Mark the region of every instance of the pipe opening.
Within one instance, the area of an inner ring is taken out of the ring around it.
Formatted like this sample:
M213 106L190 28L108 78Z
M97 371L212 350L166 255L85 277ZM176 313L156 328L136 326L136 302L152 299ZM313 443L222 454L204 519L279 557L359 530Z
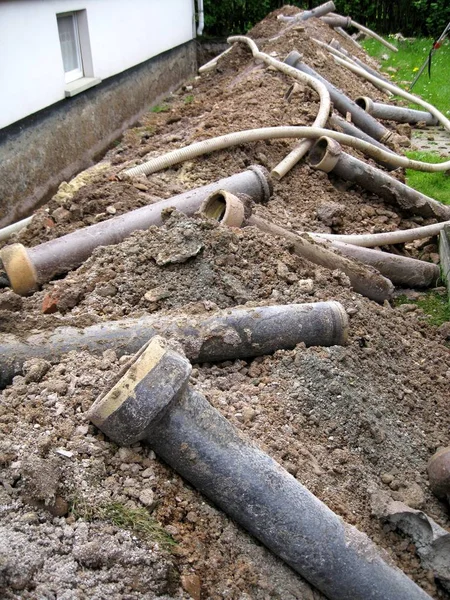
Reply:
M368 111L369 107L369 105L368 98L364 97L359 97L355 99L355 103L361 108L366 111Z
M327 153L328 147L328 141L325 137L321 137L316 143L311 150L309 154L309 161L312 167L317 167L325 157Z
M200 212L207 217L215 220L224 225L232 227L240 227L244 221L245 215L244 205L236 196L224 190L219 190L209 195L202 204L200 208Z

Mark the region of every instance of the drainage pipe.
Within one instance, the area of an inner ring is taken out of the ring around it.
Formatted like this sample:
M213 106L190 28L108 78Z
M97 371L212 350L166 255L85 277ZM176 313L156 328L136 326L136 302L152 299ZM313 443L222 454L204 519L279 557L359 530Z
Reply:
M31 216L5 227L0 230L0 242L8 239L12 234L17 232L23 229L31 223L33 216Z
M281 72L291 76L298 81L308 84L311 87L319 94L320 103L318 112L312 127L324 127L327 121L331 108L330 94L324 84L308 74L302 73L302 77L298 77L299 71L283 62L277 60L259 51L254 41L247 37L243 36L235 36L228 39L229 43L234 42L244 42L249 46L253 54L254 58L263 60L267 64L274 67ZM313 144L310 140L302 140L300 144L289 153L271 172L273 178L280 179L296 165L307 153ZM288 70L285 69L288 65Z
M425 217L431 217L447 221L450 217L450 206L446 206L398 181L382 171L371 166L343 152L339 144L334 140L328 137L322 137L316 143L309 154L309 162L312 167L328 173L332 172L342 179L353 182L374 193L391 203L398 206L401 210Z
M146 229L153 225L159 226L163 222L161 213L165 208L174 207L187 215L192 215L210 193L219 189L225 189L234 193L242 193L250 196L257 202L268 201L272 192L269 175L263 167L253 166L249 170L153 204L135 210L91 226L83 228L61 237L28 249L20 244L14 244L3 248L0 252L0 256L13 289L17 294L25 295L36 290L40 284L51 280L55 275L67 272L79 266L91 255L95 248L120 243L134 231Z
M302 62L302 57L297 51L293 51L285 58L285 63L315 78L324 84L327 88L335 108L346 118L347 114L350 113L354 124L360 129L377 140L383 143L387 141L393 136L393 132L388 129L374 118L366 113L366 112L342 92L311 68Z
M323 17L322 20L327 24L333 28L342 28L346 29L350 27L354 27L368 36L379 41L382 44L390 50L394 52L398 52L397 47L391 44L370 29L356 22L349 17L342 16L337 14L332 14L327 17Z
M315 264L320 265L332 270L338 269L344 272L349 278L354 290L378 302L382 302L390 297L393 291L392 283L376 271L354 262L311 240L306 239L285 229L252 215L251 214L251 207L248 203L245 210L241 200L232 194L222 195L220 193L211 195L212 201L207 198L199 210L206 216L227 225L226 217L231 211L231 203L234 205L241 204L242 208L239 215L241 215L248 210L248 217L243 224L247 226L254 226L265 232L275 236L284 238L292 247L295 254Z
M205 316L186 315L162 316L146 316L139 318L99 323L86 328L62 327L52 331L30 335L25 339L10 335L2 335L0 342L0 388L6 387L16 375L22 372L24 362L33 358L45 359L50 362L58 362L67 352L85 350L100 356L106 349L113 348L119 357L137 352L152 337L158 334L179 341L191 362L212 362L270 354L279 349L291 349L303 342L307 346L322 346L345 345L348 334L348 319L343 306L335 301L304 304L294 304L228 309Z
M425 226L404 230L371 234L330 234L311 232L307 234L312 237L339 241L363 247L370 247L401 244L411 242L416 240L435 236L439 234L445 226L450 226L450 221L446 221ZM304 232L298 232L299 234Z
M345 29L351 27L351 19L352 18L336 14L331 15L322 17L321 19L324 23L333 28L339 27Z
M204 5L203 0L197 0L198 6L198 13L199 21L197 31L197 35L200 36L202 35L204 27Z
M413 103L423 107L439 121L447 131L450 131L450 121L435 107L421 98L410 93L369 73L363 69L345 60L335 56L334 61L347 68L358 75L373 83L381 85L385 89ZM450 165L450 161L447 161Z
M233 46L231 46L214 58L203 65L197 70L201 74L208 72L212 70L216 67L219 60L227 54L233 49Z
M327 136L343 144L359 150L372 158L384 160L397 167L409 168L425 172L438 172L450 170L450 160L440 163L427 163L410 159L404 156L390 153L367 142L346 134L318 127L281 126L247 130L231 133L201 141L182 148L171 151L124 172L122 176L148 175L164 169L209 153L256 141L287 138L298 138L315 139L323 136Z
M336 8L333 1L329 1L310 10L304 11L296 15L291 17L282 15L278 15L277 19L283 22L294 23L303 21L307 20L311 18L317 18L327 14L332 11L336 10Z
M361 50L363 50L362 46L350 35L342 28L341 27L337 27L333 30L335 31L343 37L350 42L357 48Z
M377 548L366 535L346 523L269 456L252 443L212 406L199 391L188 383L192 367L186 358L171 349L165 339L158 336L134 359L129 368L112 388L96 400L87 417L118 445L128 445L141 441L149 444L159 457L275 554L332 600L430 600L429 596L401 571L383 561Z
M351 123L342 118L337 115L332 115L329 119L329 123L333 128L341 130L346 134L363 140L373 145L382 149L391 154L396 155L393 151L370 136ZM397 167L376 157L377 162L389 171L395 170Z
M336 249L345 256L356 259L365 264L370 265L377 269L381 274L391 280L394 285L402 287L413 288L425 288L436 284L440 276L440 268L435 264L424 261L367 248L353 245L339 241L332 241L331 246Z
M369 114L376 118L386 120L390 120L402 123L406 123L415 124L419 122L424 122L428 125L436 125L438 122L437 118L428 112L422 111L375 102L370 97L362 96L355 99L355 103Z

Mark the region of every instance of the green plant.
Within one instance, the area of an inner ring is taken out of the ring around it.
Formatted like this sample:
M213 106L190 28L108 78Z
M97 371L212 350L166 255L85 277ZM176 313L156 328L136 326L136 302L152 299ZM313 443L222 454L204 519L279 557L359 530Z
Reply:
M434 173L429 173L407 169L406 174L407 184L417 190L445 204L450 205L450 176L444 172ZM415 151L417 152L407 152L407 156L412 159L430 163L437 163L442 162L443 157L432 153Z
M164 104L160 105L156 105L150 108L150 112L155 113L167 112L170 111L170 107L168 105Z
M146 508L130 508L119 502L112 502L99 505L76 498L71 502L70 509L70 513L76 518L81 518L87 521L100 520L107 520L117 527L131 531L137 536L145 541L153 543L157 543L163 548L167 550L177 544L174 540L150 514Z
M445 322L450 321L450 305L445 296L432 291L415 301L412 301L405 296L401 296L396 300L395 305L398 306L404 304L416 304L427 316L428 321L431 325L438 326L442 325Z
M184 98L184 102L186 105L190 104L194 101L194 97L193 95L189 95Z

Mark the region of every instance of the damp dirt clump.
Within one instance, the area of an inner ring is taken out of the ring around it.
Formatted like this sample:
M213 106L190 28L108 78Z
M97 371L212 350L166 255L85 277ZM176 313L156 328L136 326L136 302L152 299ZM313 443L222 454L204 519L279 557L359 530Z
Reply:
M168 209L163 226L137 232L116 246L98 248L83 265L24 299L7 289L0 291L0 332L20 336L64 325L82 326L144 315L210 314L218 308L332 300L341 301L351 321L347 346L327 348L299 346L254 359L194 365L191 381L219 411L345 520L365 532L390 554L390 558L434 598L449 598L431 572L423 569L411 540L371 514L371 495L375 489L426 513L444 528L450 527L448 506L431 495L426 470L427 460L439 447L449 445L447 408L450 377L450 351L446 330L434 325L416 302L420 292L405 289L402 303L388 302L381 306L354 292L345 274L320 268L294 255L288 243L250 227L231 230L198 215L190 218ZM127 360L108 348L98 357L86 351L72 352L56 361L30 360L0 396L0 590L4 598L85 598L240 599L319 600L321 595L226 517L141 444L119 449L88 421L85 415L99 394L109 389ZM267 126L312 124L318 109L318 95L305 85L288 101L284 96L292 81L274 70L254 63L247 47L238 44L209 72L164 99L163 109L148 113L110 150L98 170L71 186L63 185L56 196L38 211L31 225L10 240L32 246L246 169L256 163L271 169L298 143L294 140L256 142L189 161L165 171L131 181L117 181L120 171L172 149L232 131ZM304 161L274 185L274 193L267 205L253 207L257 215L290 230L335 233L377 233L433 222L403 212L356 186L314 170ZM302 23L273 40L286 26L275 18L279 13L295 14L297 7L276 10L249 32L263 51L282 60L294 49L302 53L304 61L352 97L367 95L385 101L383 93L337 65L311 38L327 42L338 34L316 19ZM431 238L394 251L419 258L438 260L436 240ZM342 39L341 46L376 68L366 54Z

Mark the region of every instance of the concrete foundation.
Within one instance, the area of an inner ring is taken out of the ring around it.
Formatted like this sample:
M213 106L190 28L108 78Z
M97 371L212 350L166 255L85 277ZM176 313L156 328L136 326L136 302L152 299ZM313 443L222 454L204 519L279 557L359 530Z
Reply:
M60 183L68 180L82 170L88 167L129 127L139 120L140 116L184 81L195 75L197 66L195 41L191 41L111 78L76 96L64 100L0 131L0 227L10 224L29 214L55 191Z

